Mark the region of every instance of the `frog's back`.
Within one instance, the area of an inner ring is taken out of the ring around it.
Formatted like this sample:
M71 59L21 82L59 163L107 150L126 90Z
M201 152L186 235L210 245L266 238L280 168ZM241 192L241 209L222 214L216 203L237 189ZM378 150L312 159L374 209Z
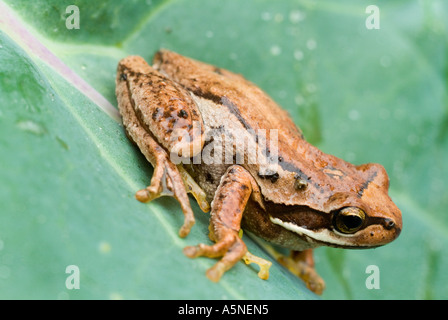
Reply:
M368 165L356 166L331 155L326 154L307 142L286 111L282 109L262 90L241 76L226 70L191 59L170 51L162 50L154 57L154 67L191 92L198 105L206 129L237 129L252 137L252 142L265 149L268 160L276 164L273 173L265 172L260 174L260 163L251 163L246 161L243 165L250 172L257 182L266 200L287 205L301 205L325 212L329 212L347 203L362 202L363 192L373 180L379 188L384 188L385 192L381 192L384 199L377 198L375 203L368 204L376 207L391 201L387 194L388 176L380 165ZM260 130L265 133L265 146L260 146L259 135ZM272 152L271 141L277 141L276 153Z
M189 90L195 95L212 101L219 105L224 105L238 120L247 129L251 129L255 130L262 129L280 129L290 136L302 135L285 110L281 109L266 93L240 75L214 66L185 57L173 52L165 50L161 50L156 55L154 59L154 66L166 73L169 77Z

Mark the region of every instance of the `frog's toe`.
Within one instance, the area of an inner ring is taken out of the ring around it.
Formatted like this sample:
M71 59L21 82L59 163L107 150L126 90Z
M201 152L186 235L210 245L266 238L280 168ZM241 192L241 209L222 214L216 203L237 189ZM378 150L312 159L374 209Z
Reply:
M137 191L135 195L135 198L139 201L144 203L149 202L151 197L150 193L147 189L144 189Z
M249 252L247 252L243 257L243 259L246 264L250 264L253 263L257 264L260 268L258 275L260 279L267 280L269 277L269 270L272 264L271 262L261 258L254 255Z
M210 211L210 205L207 200L206 195L204 191L195 181L182 166L178 166L178 169L181 176L187 189L187 192L192 194L196 200L202 211L206 212Z
M164 195L164 190L162 181L166 176L166 170L164 164L159 164L155 166L153 175L151 179L151 185L146 188L140 190L136 192L135 196L138 201L146 203L155 199L163 195ZM166 181L164 184L166 185Z
M150 186L137 192L135 196L137 200L145 203L162 196L172 196L180 203L184 216L184 223L179 232L179 237L186 237L190 231L195 222L194 214L193 213L182 177L177 167L171 162L163 157L160 156L156 163Z
M180 229L179 232L179 236L183 238L187 236L190 233L191 229L195 223L194 217L192 215L186 214L185 216L184 223Z
M237 239L231 236L227 236L226 238L221 241L219 241L213 245L206 245L202 243L196 246L189 246L185 247L183 251L185 255L191 258L195 258L201 256L209 257L210 258L214 258L222 256L226 254L226 253Z
M145 203L149 202L161 196L161 193L153 190L154 189L150 187L146 187L148 188L142 189L136 192L135 197L138 201Z

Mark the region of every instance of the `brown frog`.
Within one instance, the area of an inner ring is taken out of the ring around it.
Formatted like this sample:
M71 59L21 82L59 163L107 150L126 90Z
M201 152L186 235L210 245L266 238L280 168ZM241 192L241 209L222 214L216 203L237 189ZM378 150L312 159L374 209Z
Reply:
M287 113L259 88L239 75L223 69L194 60L166 50L158 51L151 67L139 56L129 56L119 61L116 79L116 94L126 133L155 168L150 186L135 193L138 201L147 202L163 195L174 196L179 202L185 217L179 233L181 237L187 236L195 221L187 193L192 193L203 211L211 210L209 238L216 243L185 247L184 252L190 258L203 256L221 259L206 272L211 281L218 281L225 272L242 259L247 263L257 263L261 266L260 277L267 278L270 263L250 254L240 236L241 227L274 244L291 249L290 257L276 256L278 260L303 279L309 288L319 294L325 285L313 269L312 249L323 245L342 248L373 248L389 243L399 235L402 227L401 213L388 195L389 180L384 168L378 164L353 165L338 158L324 153L306 141Z

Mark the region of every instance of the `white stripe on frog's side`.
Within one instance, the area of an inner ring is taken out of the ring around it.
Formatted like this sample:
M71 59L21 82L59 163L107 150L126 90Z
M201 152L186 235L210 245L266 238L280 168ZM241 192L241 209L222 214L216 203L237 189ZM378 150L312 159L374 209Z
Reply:
M306 236L307 238L332 245L344 246L348 246L352 247L354 246L353 242L346 238L354 236L340 233L336 231L331 232L330 230L324 229L317 231L304 228L289 222L285 222L277 218L270 217L271 222L297 234L301 236Z

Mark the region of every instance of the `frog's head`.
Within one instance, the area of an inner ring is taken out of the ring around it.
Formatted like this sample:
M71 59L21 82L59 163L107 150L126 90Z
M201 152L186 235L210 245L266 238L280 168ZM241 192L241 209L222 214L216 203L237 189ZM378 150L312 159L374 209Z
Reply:
M388 243L397 238L401 231L402 225L401 212L392 201L388 194L389 180L384 168L378 164L367 164L359 166L353 166L356 178L344 188L336 188L334 192L328 193L328 197L322 203L321 209L317 209L310 206L293 206L294 208L289 208L287 213L272 215L270 219L273 223L297 234L308 242L320 245L349 248L368 248L380 246Z

